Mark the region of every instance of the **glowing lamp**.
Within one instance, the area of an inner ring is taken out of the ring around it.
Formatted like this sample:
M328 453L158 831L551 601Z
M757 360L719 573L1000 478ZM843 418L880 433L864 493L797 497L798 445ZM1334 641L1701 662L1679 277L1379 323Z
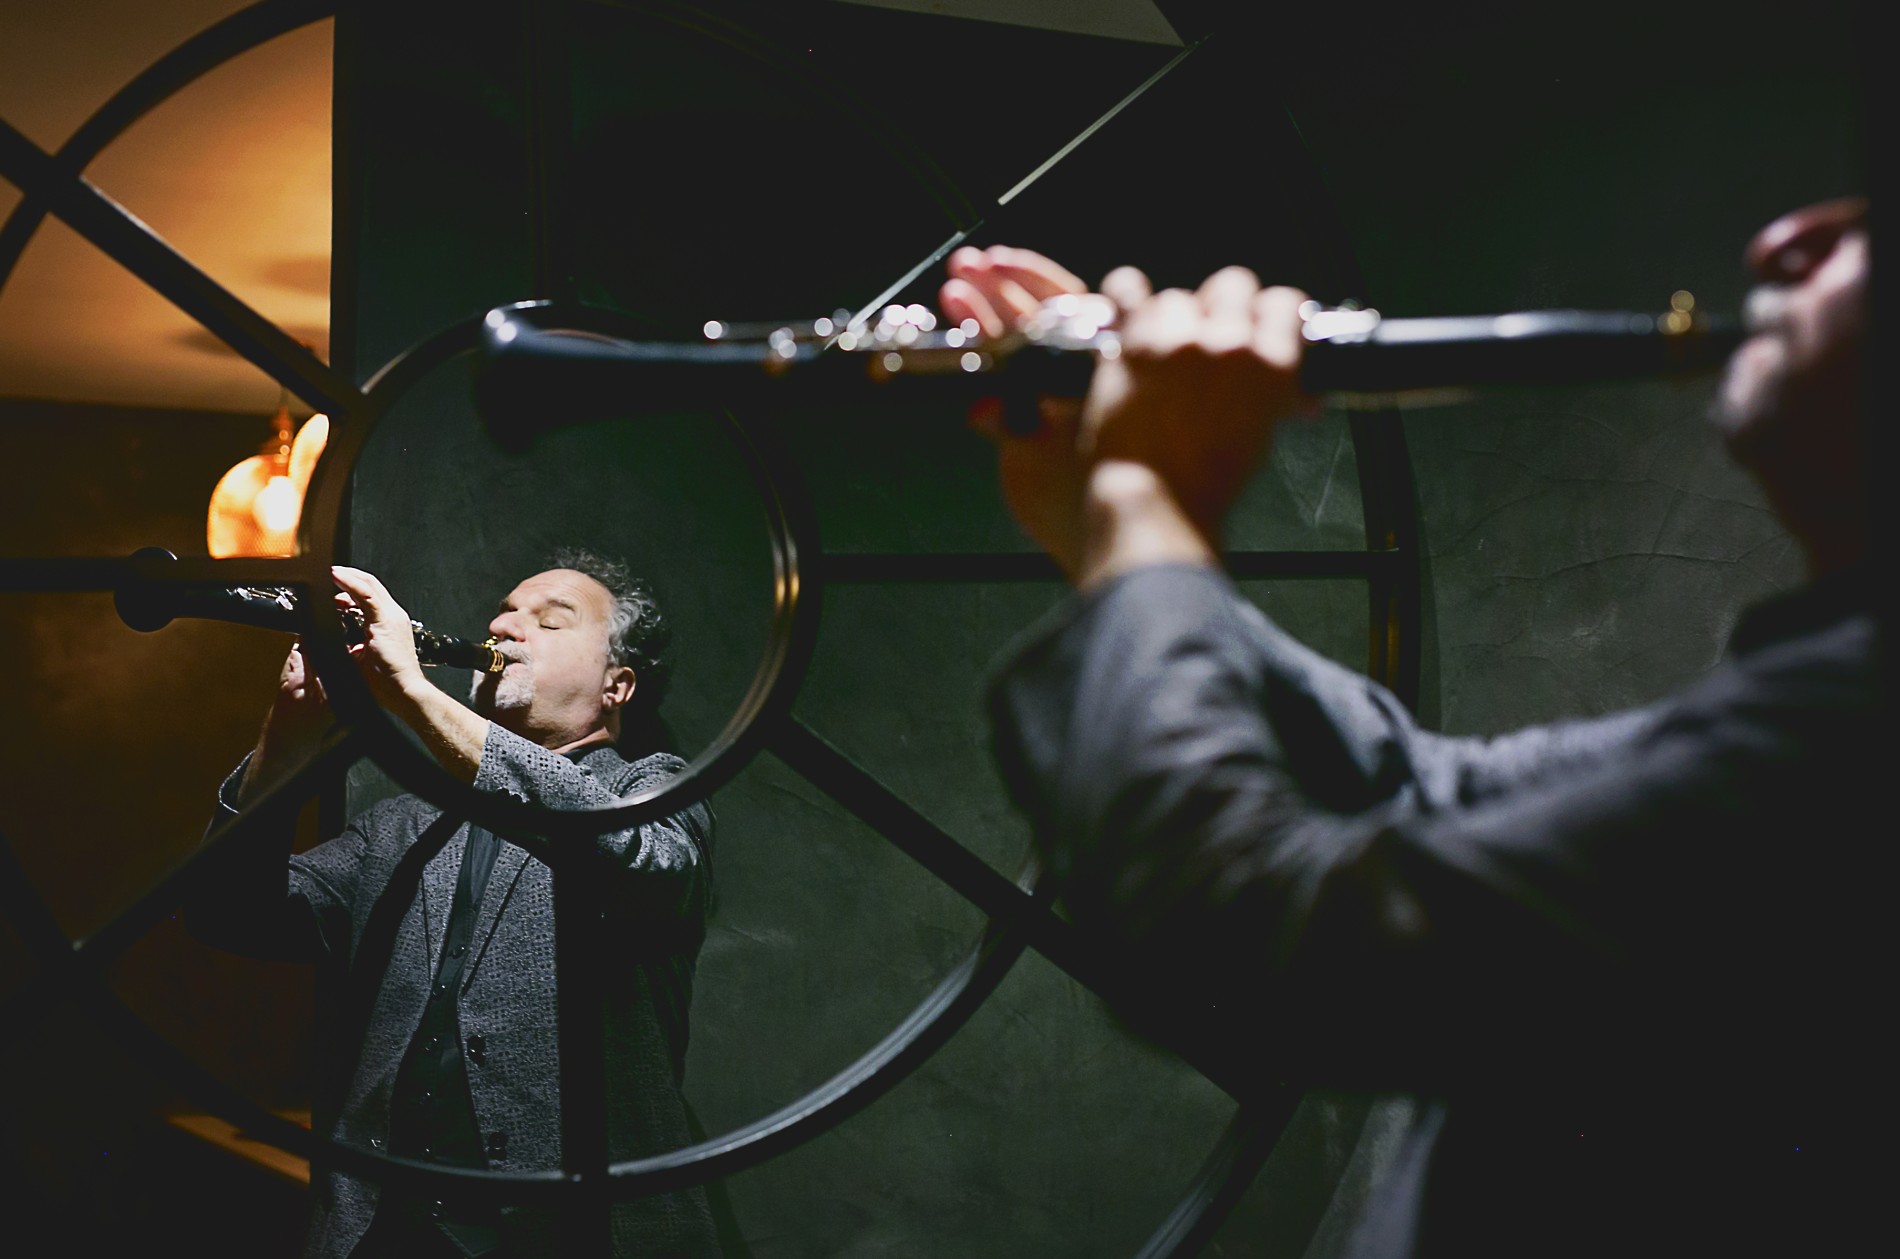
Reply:
M314 414L299 429L292 420L285 400L273 418L273 434L256 455L239 462L221 477L212 494L207 519L207 544L210 555L217 558L240 556L282 557L293 554L303 501L314 468L327 442L329 422L323 414Z

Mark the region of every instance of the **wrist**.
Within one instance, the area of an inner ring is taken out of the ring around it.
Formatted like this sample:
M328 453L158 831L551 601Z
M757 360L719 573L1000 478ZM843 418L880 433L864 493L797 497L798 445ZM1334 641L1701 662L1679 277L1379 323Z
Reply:
M274 783L289 769L307 758L331 723L326 719L315 718L291 705L280 703L274 706L245 763L237 785L239 799L246 799Z
M392 714L411 728L443 767L464 783L472 783L477 775L490 724L488 720L433 684L417 670L417 676L402 679L388 705Z
M1163 563L1188 563L1212 567L1218 564L1217 548L1204 529L1196 525L1160 477L1147 465L1121 460L1105 460L1091 468L1084 491L1082 549L1074 580L1079 590L1095 587L1134 569Z
M390 679L392 693L388 705L393 713L403 720L412 721L426 713L439 698L447 698L446 694L434 685L421 670L417 669L396 675Z

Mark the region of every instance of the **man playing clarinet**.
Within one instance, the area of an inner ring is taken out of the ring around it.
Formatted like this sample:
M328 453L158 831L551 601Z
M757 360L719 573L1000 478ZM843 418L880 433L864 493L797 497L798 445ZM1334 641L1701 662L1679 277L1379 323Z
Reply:
M1280 424L1314 405L1299 389L1301 295L1230 268L1193 291L1152 292L1140 272L1116 271L1101 286L1120 308L1121 356L1097 366L1085 403L1044 405L1041 424L996 426L1005 494L1023 525L1069 574L1078 595L1025 641L992 690L997 756L1075 919L1127 977L1119 1013L1146 1035L1226 1057L1240 1078L1412 1095L1415 1117L1347 1251L1356 1256L1626 1256L1846 1254L1866 1243L1865 1211L1882 1199L1866 1134L1884 1135L1886 957L1885 780L1884 603L1871 573L1865 341L1870 318L1867 204L1850 198L1794 210L1748 243L1750 337L1731 358L1713 419L1805 551L1810 581L1745 616L1722 663L1699 682L1648 708L1480 740L1426 733L1389 692L1302 647L1235 592L1219 568L1223 518ZM971 248L952 255L942 305L994 334L1080 281L1039 254Z
M359 1149L454 1166L520 1173L561 1167L553 889L549 870L520 847L406 794L372 806L326 843L293 855L288 823L272 845L252 845L194 905L190 923L203 938L227 947L317 963L332 992L360 973L365 930L380 904L401 916L379 986L363 1000L366 1022L330 1036L336 1060L314 1115L318 1130ZM408 615L371 573L337 567L337 607L362 613L365 638L349 650L379 701L460 781L561 811L603 806L667 779L684 765L671 754L617 746L623 727L650 715L665 685L668 630L650 589L619 564L570 550L508 592L488 627L507 663L499 674L478 674L467 704L435 687L418 664ZM681 1091L693 973L711 897L712 811L701 803L661 820L599 837L612 956L604 960L608 1152L618 1161L688 1145L690 1126ZM557 1254L557 1231L544 1211L438 1203L329 1169L316 1185L305 1254L324 1257L537 1256ZM304 759L331 719L322 687L293 647L256 748L219 792L219 822ZM689 1188L612 1207L614 1255L716 1255L717 1249L705 1194ZM414 884L397 875L406 853L439 844Z

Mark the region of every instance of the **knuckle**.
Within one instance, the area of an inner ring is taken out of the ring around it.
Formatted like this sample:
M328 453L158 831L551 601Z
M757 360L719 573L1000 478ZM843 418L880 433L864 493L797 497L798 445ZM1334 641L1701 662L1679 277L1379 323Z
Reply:
M1203 344L1203 352L1210 363L1230 368L1253 365L1257 357L1251 338L1244 335L1224 335L1217 338L1211 338Z
M1170 347L1148 335L1131 335L1124 338L1119 360L1132 368L1151 366L1169 356Z
M1302 290L1286 286L1276 286L1261 290L1255 299L1255 312L1264 322L1280 324L1293 324L1299 320L1299 309L1309 298Z

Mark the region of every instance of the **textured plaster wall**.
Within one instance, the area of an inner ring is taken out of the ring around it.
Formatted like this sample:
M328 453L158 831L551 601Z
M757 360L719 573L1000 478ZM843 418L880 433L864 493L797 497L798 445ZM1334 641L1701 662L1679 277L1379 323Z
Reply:
M1740 6L1685 33L1636 25L1550 24L1551 40L1447 49L1346 105L1321 104L1304 117L1305 132L1341 204L1374 303L1391 314L1470 313L1559 306L1662 310L1675 289L1688 289L1708 311L1736 313L1747 282L1740 249L1755 229L1789 208L1861 187L1853 84L1825 51L1851 30L1844 8L1813 13L1814 51L1799 57L1761 41L1767 6ZM1732 465L1704 418L1715 385L1709 377L1691 381L1495 391L1455 407L1410 412L1406 421L1430 560L1435 666L1426 668L1425 711L1451 729L1479 732L1649 700L1709 667L1740 606L1799 579L1799 557L1751 481Z

